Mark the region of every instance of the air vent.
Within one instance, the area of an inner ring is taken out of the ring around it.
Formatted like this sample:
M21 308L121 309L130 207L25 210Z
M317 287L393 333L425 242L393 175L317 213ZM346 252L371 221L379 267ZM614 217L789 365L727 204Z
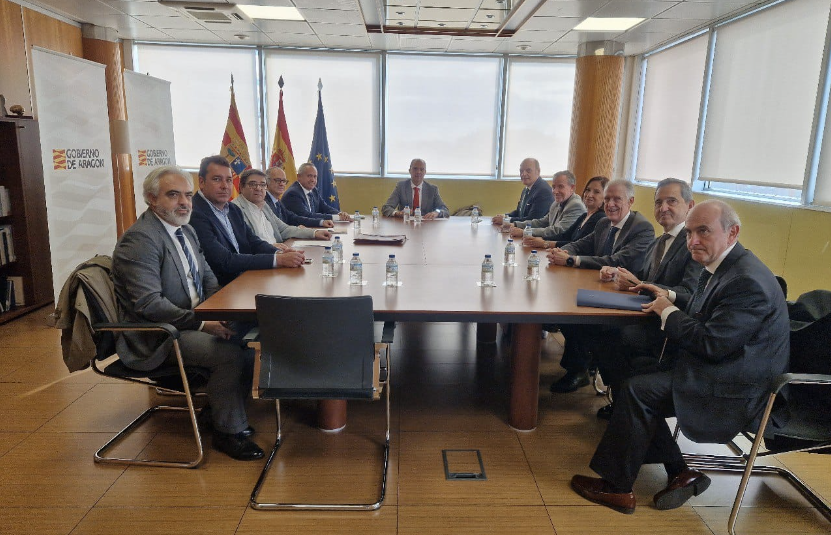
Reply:
M206 25L215 25L232 26L249 21L240 10L238 10L235 4L220 2L193 2L178 0L159 0L159 4L178 11L199 22Z

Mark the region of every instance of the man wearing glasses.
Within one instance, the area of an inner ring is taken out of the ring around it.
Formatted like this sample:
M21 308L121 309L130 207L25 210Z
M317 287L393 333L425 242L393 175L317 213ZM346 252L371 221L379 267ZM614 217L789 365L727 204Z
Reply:
M288 182L285 172L279 167L274 166L266 169L266 175L267 191L265 197L265 202L272 210L277 217L288 225L331 228L335 225L331 220L317 219L298 215L285 208L281 201L282 195L286 190Z

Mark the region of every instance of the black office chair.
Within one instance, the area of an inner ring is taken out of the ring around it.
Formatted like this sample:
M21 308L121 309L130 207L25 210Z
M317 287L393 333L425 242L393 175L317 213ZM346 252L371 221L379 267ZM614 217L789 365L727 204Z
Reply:
M254 398L275 400L277 429L275 443L250 498L250 507L261 510L377 510L385 499L390 447L390 380L389 345L393 339L394 322L385 323L382 343L375 343L372 297L368 296L333 298L303 298L256 295L256 305L259 328L259 339L249 345L256 350L253 392ZM386 431L383 449L383 474L378 498L374 503L360 504L263 503L257 500L270 468L282 443L280 399L325 399L378 400L385 390L386 416ZM321 318L325 318L325 332L321 332Z
M831 445L831 358L831 291L817 290L803 295L788 308L791 318L791 348L790 371L774 379L769 387L767 404L758 427L755 431L741 434L753 444L749 452L745 452L733 441L729 445L739 456L723 456L684 454L685 459L691 469L742 472L742 477L728 522L729 535L735 535L735 523L751 474L776 474L784 477L827 519L831 522L831 506L788 469L776 466L754 466L756 458L791 452L829 453ZM765 448L760 452L763 440Z

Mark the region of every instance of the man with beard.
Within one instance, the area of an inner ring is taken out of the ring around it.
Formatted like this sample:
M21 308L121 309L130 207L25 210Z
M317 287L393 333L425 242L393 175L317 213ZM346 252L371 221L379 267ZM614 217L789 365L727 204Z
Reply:
M225 322L197 320L193 309L220 288L217 279L206 261L195 231L188 225L192 210L193 184L187 172L175 166L159 168L150 173L143 184L144 198L149 207L123 235L114 249L112 275L122 321L170 323L180 331L179 344L184 364L208 369L210 374L207 386L213 429L213 447L237 460L254 460L263 457L263 450L248 437L255 431L249 426L244 406L253 375L253 353L242 347L238 333L233 332ZM171 340L167 335L153 332L122 333L117 340L117 354L127 367L142 371L151 370L165 363L176 363Z

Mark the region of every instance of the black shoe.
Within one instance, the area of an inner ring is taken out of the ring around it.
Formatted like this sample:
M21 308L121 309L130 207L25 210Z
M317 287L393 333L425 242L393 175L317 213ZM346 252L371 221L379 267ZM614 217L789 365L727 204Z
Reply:
M264 455L263 450L255 443L241 433L234 434L230 434L214 431L213 438L213 448L226 454L234 459L245 461L261 459Z
M197 424L205 430L213 429L212 412L210 405L205 405L197 416ZM249 437L255 435L255 429L251 426L249 426L238 434L240 434L245 437Z
M568 372L562 377L551 385L550 390L553 393L568 393L573 392L585 386L589 385L590 381L587 372L585 370L578 372Z
M613 410L613 404L608 404L598 409L596 414L597 418L608 421L610 421Z

